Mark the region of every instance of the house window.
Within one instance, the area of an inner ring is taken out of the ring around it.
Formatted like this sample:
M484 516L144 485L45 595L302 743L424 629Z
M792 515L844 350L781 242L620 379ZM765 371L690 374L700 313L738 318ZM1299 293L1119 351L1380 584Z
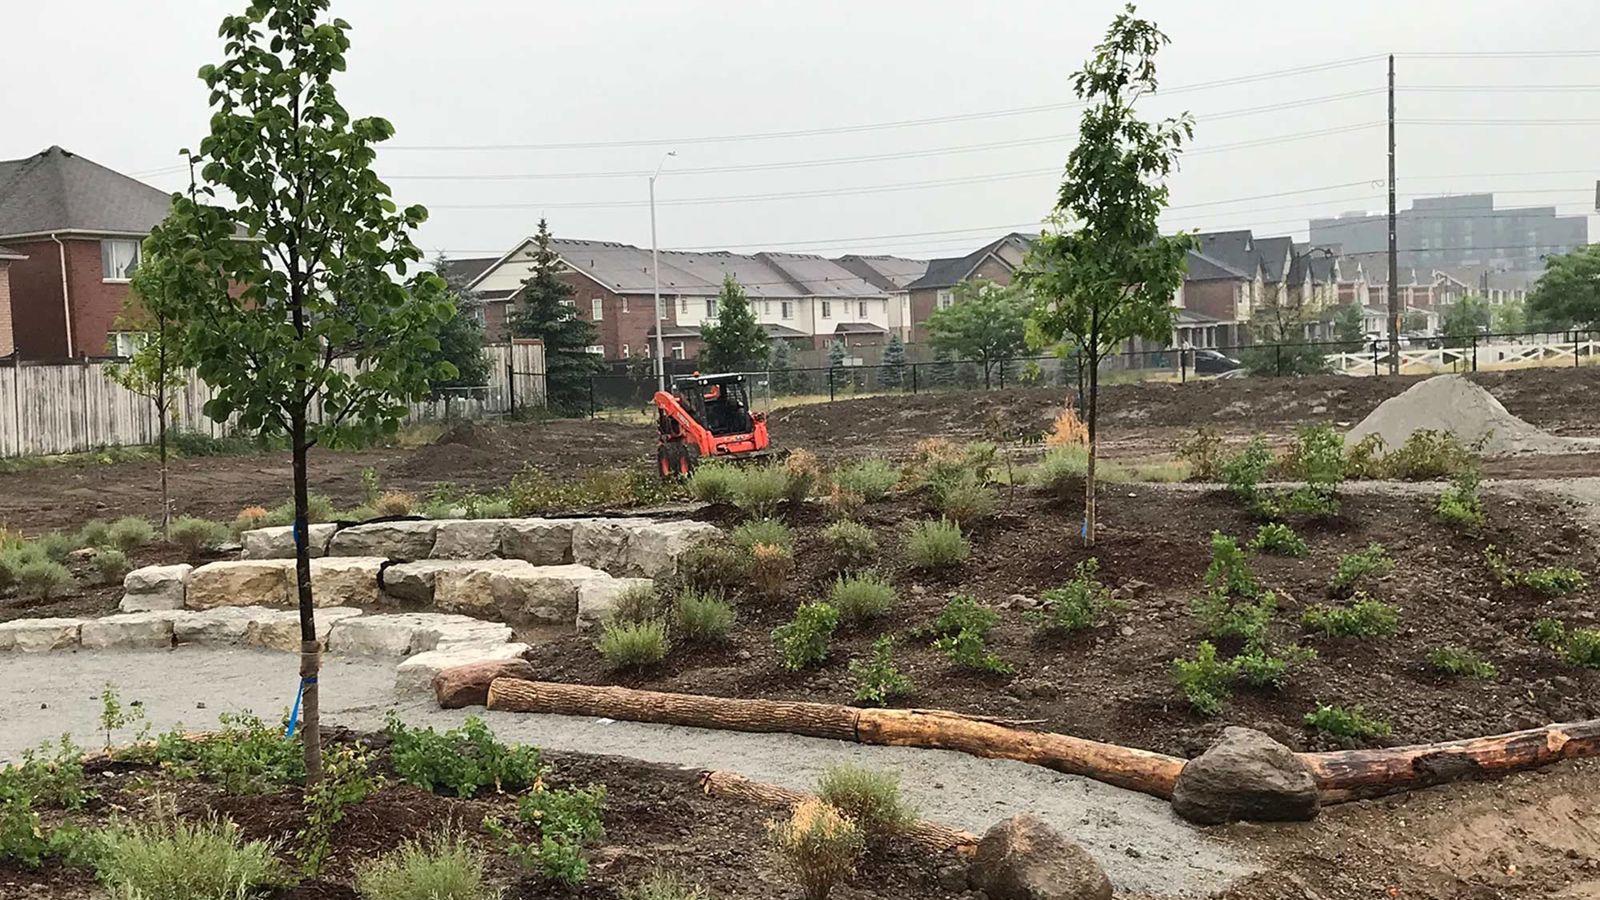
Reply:
M596 297L591 300L591 316L593 321L603 321L603 298Z
M130 357L140 349L148 340L148 334L141 332L110 332L107 336L107 349L111 356L124 358Z
M629 305L628 298L625 296L621 298L621 313L629 313Z
M605 351L603 345L591 345L586 348L586 352L592 355L600 356L604 356Z
M953 305L953 291L949 290L940 290L937 294L937 299L936 301L938 309L947 309Z
M763 301L762 310L763 315L766 315L770 316L772 312L771 301Z
M780 301L780 311L781 319L785 320L789 320L793 319L794 310L792 301Z
M831 318L832 306L831 302L824 299L821 303L821 318L826 319Z
M705 318L712 318L718 315L718 302L717 298L708 298L705 301L706 307Z
M131 240L101 240L102 260L102 276L105 281L126 281L130 279L138 263L140 246L139 242Z
M673 359L680 360L685 359L685 345L680 342L672 345L671 354Z
M686 295L680 298L680 312L687 314L689 310L689 297Z
M630 348L629 344L625 343L621 345L621 358L630 358L631 356Z
M868 318L868 305L866 301L858 301L858 318L864 320Z

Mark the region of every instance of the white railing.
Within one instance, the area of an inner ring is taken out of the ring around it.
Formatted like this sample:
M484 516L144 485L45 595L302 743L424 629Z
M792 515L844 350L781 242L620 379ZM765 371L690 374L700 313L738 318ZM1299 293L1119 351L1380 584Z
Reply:
M1476 346L1402 349L1399 354L1400 374L1423 374L1532 367L1572 366L1600 361L1600 338L1592 336L1577 340L1540 340L1486 343ZM1327 358L1336 373L1354 375L1388 374L1388 352L1386 343L1380 342L1375 353L1370 346L1360 352L1331 354Z

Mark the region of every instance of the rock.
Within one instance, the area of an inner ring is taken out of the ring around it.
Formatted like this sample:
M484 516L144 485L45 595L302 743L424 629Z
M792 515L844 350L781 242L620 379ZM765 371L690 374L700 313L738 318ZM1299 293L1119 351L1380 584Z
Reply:
M329 556L352 556L379 557L396 560L420 560L430 558L439 523L429 520L397 521L369 523L339 530L335 533L329 546Z
M508 559L518 559L537 565L559 565L573 562L573 533L575 520L559 519L528 518L507 521L502 529L500 555Z
M1312 772L1291 750L1259 731L1229 726L1207 751L1186 763L1176 783L1172 803L1175 813L1196 824L1217 824L1236 820L1259 821L1300 821L1313 819L1320 809L1320 797Z
M521 656L529 650L528 644L507 643L487 648L468 648L430 651L418 654L402 662L396 669L396 690L402 692L431 690L441 708L452 709L486 704L489 685L495 678L508 677L534 680L534 667Z
M993 825L980 840L969 870L969 880L991 900L1112 900L1112 887L1104 871L1089 853L1033 816L1019 815Z
M125 594L118 607L124 612L134 612L156 610L177 610L184 609L186 582L193 567L187 564L165 566L151 566L133 570L124 579Z
M83 620L74 618L32 618L0 623L0 652L7 651L31 653L78 647Z
M241 641L243 645L284 652L300 653L301 637L298 610L262 609L254 615L248 625ZM342 620L362 616L362 609L333 607L316 610L315 622L318 639L326 646L332 631Z
M653 524L653 520L636 517L626 518L596 518L575 520L572 532L572 558L575 563L603 570L613 574L624 574L629 564L629 544L634 533L643 526Z
M674 574L678 557L693 544L710 535L717 535L720 529L708 523L682 520L678 521L655 522L639 527L631 533L628 540L625 564L619 569L606 568L612 575L656 578Z
M329 557L311 561L311 570L314 605L318 607L347 606L368 607L377 606L379 599L378 574L385 560L375 557Z
M185 595L186 608L201 610L225 606L285 606L290 604L293 560L216 561L196 568L189 574Z
M506 620L521 620L530 619L561 624L573 624L577 619L579 586L585 582L609 577L606 573L583 565L570 564L557 566L531 566L527 568L493 572L490 579L490 588L495 606ZM446 609L441 596L440 609Z
M433 606L437 573L460 565L455 561L439 561L427 560L393 564L382 570L381 596L382 600Z
M292 524L247 530L241 534L242 559L291 559L295 557L295 545ZM327 556L330 541L339 527L333 523L316 523L308 526L307 531L310 557L315 558Z
M173 637L175 642L181 644L186 643L228 645L241 643L252 621L269 613L275 616L282 616L283 610L271 610L261 607L222 607L211 610L184 612L173 620Z
M654 583L649 578L613 578L608 576L593 578L580 582L577 589L577 601L576 624L579 631L600 623L615 607L617 600L632 587L649 587Z
M501 555L502 535L509 523L520 520L500 519L482 519L478 520L439 520L431 557L437 559L478 560L496 558Z
M433 570L432 605L442 611L464 613L482 618L505 619L494 582L496 575L535 572L538 567L519 559L452 561Z
M174 636L174 618L179 614L169 611L146 611L114 615L84 621L81 627L80 644L84 649L166 649L172 647Z
M502 624L484 622L470 617L435 613L398 613L366 616L340 621L329 636L329 651L343 654L382 657L401 657L432 650L449 650L508 642L513 630Z

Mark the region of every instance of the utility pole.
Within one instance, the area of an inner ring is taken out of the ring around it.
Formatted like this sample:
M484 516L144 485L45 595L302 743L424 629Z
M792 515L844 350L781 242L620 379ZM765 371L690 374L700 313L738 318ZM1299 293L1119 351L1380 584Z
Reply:
M665 391L667 386L665 374L664 339L663 334L665 317L660 293L657 232L656 227L655 196L655 184L668 158L675 156L675 151L668 151L663 157L649 180L649 198L652 253L651 267L653 280L655 326L655 355L656 373L658 377L658 391Z
M1388 305L1390 354L1389 371L1390 375L1399 374L1399 340L1401 320L1398 290L1398 280L1396 216L1395 73L1394 55L1390 53L1388 60Z

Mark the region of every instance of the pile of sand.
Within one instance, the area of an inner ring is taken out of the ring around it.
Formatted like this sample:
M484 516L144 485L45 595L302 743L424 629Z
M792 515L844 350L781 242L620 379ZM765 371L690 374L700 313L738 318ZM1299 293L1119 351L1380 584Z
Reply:
M1551 435L1513 415L1487 390L1459 375L1440 375L1421 381L1397 396L1383 402L1347 435L1347 444L1354 444L1371 434L1379 434L1388 450L1401 446L1414 431L1427 430L1447 432L1469 447L1481 443L1484 455L1585 452L1597 449L1595 442Z

